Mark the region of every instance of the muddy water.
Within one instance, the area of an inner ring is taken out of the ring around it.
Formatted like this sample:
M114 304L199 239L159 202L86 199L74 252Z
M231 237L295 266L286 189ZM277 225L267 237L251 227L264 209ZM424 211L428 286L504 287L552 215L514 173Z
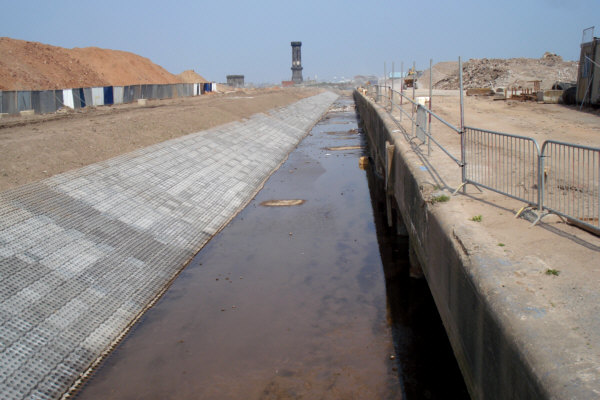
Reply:
M379 181L372 173L359 169L358 157L365 154L365 143L349 99L342 99L335 105L349 110L329 113L311 132L251 203L195 257L156 306L147 312L120 346L111 354L78 395L78 399L329 399L468 398L425 282L408 278L406 240L389 234L382 211L386 208L376 196L371 202L369 188L375 192ZM267 206L271 200L305 200L294 206Z

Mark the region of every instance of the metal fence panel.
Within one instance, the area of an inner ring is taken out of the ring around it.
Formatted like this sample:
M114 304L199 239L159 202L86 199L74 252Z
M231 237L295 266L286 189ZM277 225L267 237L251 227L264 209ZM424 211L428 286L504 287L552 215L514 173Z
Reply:
M31 91L30 98L31 105L30 109L33 109L36 114L42 113L41 112L40 91Z
M162 85L156 85L156 89L157 93L156 98L161 99L165 99L173 97L172 94L172 85L164 84Z
M103 87L103 104L101 105L112 105L114 102L114 96L113 87L111 86L106 86L108 87Z
M43 114L48 113L52 113L56 111L56 102L54 90L46 90L44 91L40 91L39 94L40 109L35 111Z
M55 108L54 112L55 111L63 107L64 105L64 95L62 90L60 89L57 90L54 90Z
M93 98L92 88L83 88L84 99L84 103L83 106L87 106L89 107L94 105Z
M137 101L139 99L143 98L142 95L142 85L136 85L135 84L134 89L133 101Z
M113 88L113 100L114 104L119 104L123 103L124 91L124 87L122 86L116 86L114 87Z
M64 106L74 109L75 107L75 103L73 93L73 92L78 89L63 89L63 102Z
M141 85L141 91L140 98L147 99L151 97L151 85L143 84L145 85Z
M415 130L416 137L424 143L427 141L427 127L428 117L426 109L420 104L417 106L416 123L416 132Z
M538 191L538 167L539 147L536 141L530 138L469 127L465 127L464 137L465 177L467 183L475 184L536 206L539 202Z
M134 101L133 99L134 95L134 87L132 86L124 86L123 89L123 97L122 102L125 103L130 103Z
M542 203L543 209L556 213L600 233L600 197L599 193L600 179L600 148L593 148L549 140L545 142L542 148L542 159L541 166L543 173L542 185L543 189Z
M18 91L17 94L17 105L18 107L17 112L23 111L24 110L28 110L32 109L31 98L31 91Z
M100 106L104 105L104 88L102 87L93 87L92 90L92 102L93 106Z

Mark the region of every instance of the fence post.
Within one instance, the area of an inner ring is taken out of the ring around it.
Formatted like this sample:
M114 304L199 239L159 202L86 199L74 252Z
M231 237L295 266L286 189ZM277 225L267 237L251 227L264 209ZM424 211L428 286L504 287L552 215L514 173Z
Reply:
M543 213L544 201L545 179L544 167L545 169L545 157L546 142L542 146L541 152L538 157L538 194L537 199L538 205L537 210L538 208L538 219L536 222L542 217Z
M430 59L430 66L429 87L430 85L429 92L429 110L432 111L432 59ZM431 133L431 122L432 118L431 113L429 113L428 124L428 156L430 156L431 152L431 141L430 137Z
M460 120L461 154L461 173L462 187L463 193L466 193L466 189L465 185L466 181L465 156L465 142L464 135L465 131L464 126L464 111L463 88L463 80L462 63L460 55L459 57L459 79L460 101Z
M387 74L386 67L386 63L384 60L384 87L383 94L384 100L383 104L385 104L385 97L387 97Z
M391 84L390 103L390 114L393 114L393 109L394 101L393 103L394 91L394 68L395 66L393 61L392 64L392 71Z

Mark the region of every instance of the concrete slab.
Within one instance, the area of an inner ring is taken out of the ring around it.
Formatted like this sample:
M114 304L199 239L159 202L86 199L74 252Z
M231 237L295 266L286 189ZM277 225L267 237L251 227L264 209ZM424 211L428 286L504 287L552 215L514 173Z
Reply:
M136 318L154 301L194 254L244 206L338 96L327 92L300 101L280 109L169 141L12 190L0 193L0 392L5 399L56 399L67 391L80 375L120 338Z

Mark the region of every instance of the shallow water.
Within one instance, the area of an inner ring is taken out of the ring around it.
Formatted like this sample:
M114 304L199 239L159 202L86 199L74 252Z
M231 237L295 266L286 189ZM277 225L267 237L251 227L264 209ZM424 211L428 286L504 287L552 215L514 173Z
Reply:
M158 303L144 315L121 344L106 360L78 395L79 399L227 399L356 398L373 399L468 398L425 281L408 277L407 241L389 233L385 224L384 205L375 195L371 201L370 188L375 194L380 183L372 173L359 169L358 157L366 154L364 137L358 126L351 99L340 99L335 106L348 110L329 113L311 132L247 207L193 259ZM260 206L266 200L306 200L295 206ZM346 150L331 150L345 145Z

